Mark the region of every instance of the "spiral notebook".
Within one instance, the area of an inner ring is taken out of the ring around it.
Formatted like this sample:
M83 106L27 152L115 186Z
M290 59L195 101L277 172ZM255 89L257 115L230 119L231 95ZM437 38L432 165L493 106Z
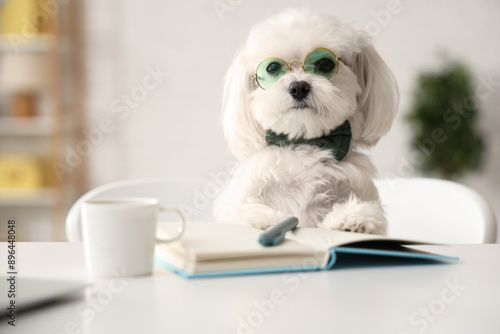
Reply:
M422 261L445 262L459 260L455 257L421 252L410 246L427 243L411 240L396 239L385 236L311 228L299 228L287 233L284 241L276 246L264 247L259 244L258 239L263 232L262 230L243 225L206 222L191 222L187 224L185 233L178 241L156 245L155 261L164 267L186 278L237 275L295 271L329 270L334 268L339 259L360 263L379 263L381 257L391 261L391 259L404 259L404 262L417 262ZM160 223L159 238L177 234L177 225L173 223Z

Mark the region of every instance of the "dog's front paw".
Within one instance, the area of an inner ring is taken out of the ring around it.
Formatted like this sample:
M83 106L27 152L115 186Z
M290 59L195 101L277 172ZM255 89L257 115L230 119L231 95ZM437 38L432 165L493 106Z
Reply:
M223 223L234 223L253 227L264 230L277 224L289 216L282 213L266 205L258 203L246 203L231 207L226 207L222 210L216 210L216 221Z
M387 232L387 222L382 208L380 202L376 201L368 202L359 201L356 197L352 196L349 200L343 203L334 205L331 212L326 215L323 221L318 227L320 228L345 231L385 235Z
M241 216L246 225L265 230L270 227L275 225L287 218L288 216L266 205L260 204L250 204L240 211Z

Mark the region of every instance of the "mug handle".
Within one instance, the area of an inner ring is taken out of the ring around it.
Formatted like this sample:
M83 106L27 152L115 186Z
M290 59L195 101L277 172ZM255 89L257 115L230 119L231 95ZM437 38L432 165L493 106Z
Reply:
M161 211L168 212L172 212L176 213L179 217L181 222L181 227L178 228L178 235L172 238L168 239L164 239L156 238L156 242L159 243L166 243L174 241L179 239L183 234L185 230L185 219L181 211L176 208L172 207L164 206L159 206L159 210Z

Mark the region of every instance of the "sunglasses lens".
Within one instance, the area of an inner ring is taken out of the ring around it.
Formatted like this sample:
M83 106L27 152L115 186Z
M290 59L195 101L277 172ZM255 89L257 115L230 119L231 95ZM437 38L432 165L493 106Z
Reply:
M256 79L261 88L266 89L270 87L275 83L284 75L289 71L287 64L282 60L278 58L268 58L261 63L258 67L256 73Z
M324 49L315 49L308 54L304 62L304 72L314 74L325 77L327 80L331 80L338 72L338 62L336 57L331 51Z

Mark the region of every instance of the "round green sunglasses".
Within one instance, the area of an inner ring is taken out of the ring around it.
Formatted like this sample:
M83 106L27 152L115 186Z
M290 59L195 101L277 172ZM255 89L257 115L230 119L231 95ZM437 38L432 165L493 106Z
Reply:
M282 59L277 57L272 57L264 59L257 67L256 73L251 76L256 79L257 84L264 90L268 89L287 73L293 69L291 67L294 62L299 62L304 72L319 75L330 81L338 74L339 62L343 60L342 57L337 57L331 50L324 48L315 48L307 54L303 62L297 59L293 59L289 64Z

